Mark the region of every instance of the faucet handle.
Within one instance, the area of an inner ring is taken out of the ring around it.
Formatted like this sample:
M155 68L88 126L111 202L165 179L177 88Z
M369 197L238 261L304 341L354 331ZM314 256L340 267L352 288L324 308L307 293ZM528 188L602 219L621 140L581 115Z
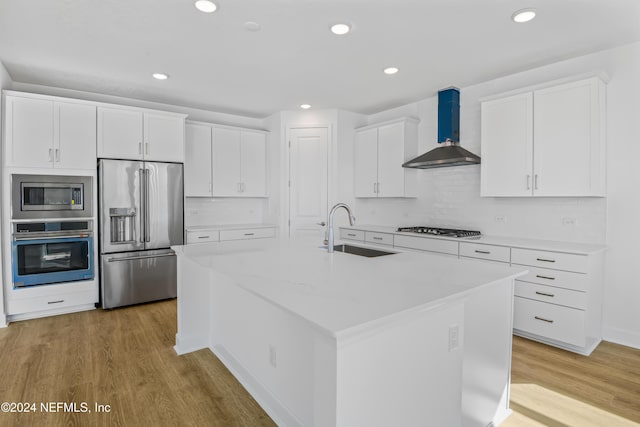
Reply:
M326 222L324 221L320 221L322 222L318 222L317 225L324 226L322 227L326 226Z

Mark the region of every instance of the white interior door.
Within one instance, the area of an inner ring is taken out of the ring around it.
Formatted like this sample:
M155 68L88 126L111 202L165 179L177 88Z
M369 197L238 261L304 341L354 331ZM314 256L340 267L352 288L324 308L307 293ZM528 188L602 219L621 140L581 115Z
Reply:
M312 128L293 128L289 130L289 238L317 237L320 244L323 240L326 227L319 224L327 221L328 179L328 129L320 127Z

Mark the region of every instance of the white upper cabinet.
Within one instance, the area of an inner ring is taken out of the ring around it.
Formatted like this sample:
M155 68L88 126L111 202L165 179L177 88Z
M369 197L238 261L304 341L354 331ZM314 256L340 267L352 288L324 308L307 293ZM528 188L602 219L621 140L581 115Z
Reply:
M5 165L11 167L62 168L63 169L96 169L96 107L88 104L68 102L61 102L58 98L30 96L26 97L7 95L5 99Z
M187 130L185 170L185 196L190 197L267 197L266 142L267 136L265 132L255 130L229 127L210 124L187 123Z
M178 114L122 108L98 107L98 157L105 158L178 162L184 162L184 115Z
M482 137L481 196L605 196L605 85L598 77L591 78L541 89L482 103Z
M533 94L530 92L492 101L482 103L481 110L482 119L481 134L481 172L482 196L532 196L533 162Z
M185 197L212 197L212 151L211 142L212 130L210 126L187 123L186 128L185 155L184 175Z
M415 197L415 184L416 170L403 168L401 164L417 156L417 120L406 118L357 129L355 136L355 197Z

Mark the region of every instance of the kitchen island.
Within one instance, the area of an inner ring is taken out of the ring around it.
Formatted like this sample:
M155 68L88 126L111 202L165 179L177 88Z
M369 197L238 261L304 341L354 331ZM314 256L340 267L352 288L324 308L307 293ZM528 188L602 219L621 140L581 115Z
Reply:
M432 254L400 253L372 258L336 252L331 254L316 245L278 241L232 242L174 247L178 255L178 330L175 349L180 354L208 347L222 361L278 425L334 426L443 425L485 426L490 423L499 424L509 413L508 404L514 279L526 271L470 260L459 260Z

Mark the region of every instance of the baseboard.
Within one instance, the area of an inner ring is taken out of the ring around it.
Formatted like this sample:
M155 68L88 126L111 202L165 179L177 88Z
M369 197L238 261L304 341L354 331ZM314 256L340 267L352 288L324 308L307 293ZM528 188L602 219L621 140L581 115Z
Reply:
M513 329L513 334L519 336L536 341L562 349L586 356L590 356L591 354L602 340L591 337L587 337L587 344L583 347L581 347L558 341L516 329Z
M6 322L10 322L33 319L52 316L72 313L84 311L95 310L95 302L90 304L86 304L75 306L68 307L52 310L48 310L29 313L17 314L11 315L7 315Z
M606 341L630 347L640 349L640 333L632 331L622 329L614 328L603 328L603 339Z
M278 426L302 427L304 424L278 400L278 398L273 394L248 371L222 346L211 346L210 349L227 368Z
M186 337L176 333L176 345L173 347L175 352L179 355L181 355L196 351L208 347L206 340L202 340L201 337Z
M0 316L0 328L3 328L8 326L7 318L5 314L3 313L1 313Z

